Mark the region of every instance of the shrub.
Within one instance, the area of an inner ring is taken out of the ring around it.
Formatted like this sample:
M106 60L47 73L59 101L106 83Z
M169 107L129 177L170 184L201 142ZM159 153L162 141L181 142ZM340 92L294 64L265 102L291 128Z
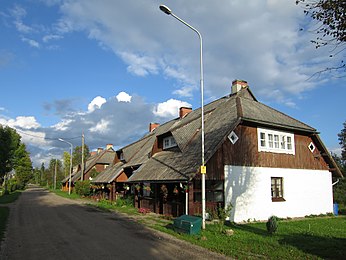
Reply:
M88 180L85 180L81 181L77 181L75 184L75 190L76 194L80 195L81 196L89 196L91 192L90 185L90 181Z
M134 206L134 200L133 196L129 196L125 198L118 198L116 201L116 206L120 207L125 206Z
M224 225L227 217L229 217L233 206L232 205L230 202L226 207L218 206L217 210L218 216L218 229L221 234L224 230Z
M271 235L277 231L278 227L278 217L274 216L271 216L266 223L266 227L269 234L271 234Z

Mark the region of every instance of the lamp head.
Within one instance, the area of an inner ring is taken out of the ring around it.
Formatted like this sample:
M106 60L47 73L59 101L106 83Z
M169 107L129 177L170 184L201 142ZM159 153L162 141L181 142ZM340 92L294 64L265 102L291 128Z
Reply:
M57 139L60 141L65 141L61 138Z
M161 11L168 15L171 15L172 13L172 12L168 7L164 5L160 5L159 7Z

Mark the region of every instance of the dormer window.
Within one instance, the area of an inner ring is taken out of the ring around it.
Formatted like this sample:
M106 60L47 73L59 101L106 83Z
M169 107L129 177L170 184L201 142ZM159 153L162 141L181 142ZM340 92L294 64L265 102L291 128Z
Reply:
M166 149L177 146L177 145L173 136L169 136L164 138L163 139L163 149Z

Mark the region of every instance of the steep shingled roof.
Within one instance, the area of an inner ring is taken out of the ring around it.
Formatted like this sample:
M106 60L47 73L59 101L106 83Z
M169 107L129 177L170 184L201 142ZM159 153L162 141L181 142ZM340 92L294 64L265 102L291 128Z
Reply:
M108 148L110 149L103 150L99 153L91 156L86 160L85 165L85 171L83 172L88 172L93 167L97 164L108 164L108 165L112 164L115 157L115 152L112 148ZM74 182L80 180L81 174L81 170L73 171L71 181ZM69 181L69 176L66 177L66 178L62 180L62 183Z
M115 164L107 167L107 168L94 178L93 179L91 182L94 183L110 183L116 179L123 171L123 165L125 165L121 162L119 162Z
M317 134L315 129L297 120L263 104L258 102L248 87L247 87L234 94L219 99L209 104L204 106L205 120L205 160L206 162L211 158L225 138L241 121L245 121L254 122L261 125L269 126L278 128L296 130L312 134ZM147 158L129 179L128 182L151 181L184 181L191 180L198 173L201 162L201 110L200 108L191 112L182 119L175 119L165 124L171 126L164 131L160 131L161 125L156 129L162 133L167 132L171 132L179 148L178 151L165 151L154 154L151 158Z

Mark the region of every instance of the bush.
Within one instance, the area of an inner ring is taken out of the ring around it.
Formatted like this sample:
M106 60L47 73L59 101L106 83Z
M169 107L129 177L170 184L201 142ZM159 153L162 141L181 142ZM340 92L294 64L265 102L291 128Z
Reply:
M85 180L81 181L77 181L75 184L75 190L76 194L80 195L81 196L89 196L91 193L90 185L90 181L88 180Z
M231 203L229 203L226 207L222 207L220 204L217 209L218 219L218 228L219 232L223 233L224 231L224 226L226 219L226 218L230 216L230 213L233 207Z
M134 204L134 200L133 196L129 196L125 198L118 198L116 201L116 206L120 207L125 206L132 206L133 208Z
M266 223L266 227L269 234L271 234L271 235L277 231L278 227L278 218L275 216L271 216Z

